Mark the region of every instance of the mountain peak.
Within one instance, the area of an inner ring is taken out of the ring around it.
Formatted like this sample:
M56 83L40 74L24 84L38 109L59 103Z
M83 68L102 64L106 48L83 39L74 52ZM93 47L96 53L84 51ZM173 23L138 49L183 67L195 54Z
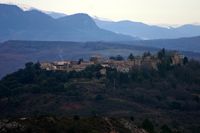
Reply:
M74 16L78 16L87 17L91 17L87 14L85 13L78 13L71 15Z
M17 6L15 5L4 4L0 4L0 13L9 12L10 13L23 12L23 10Z
M65 25L75 26L75 24L77 28L80 28L89 29L87 28L92 29L98 29L97 25L96 24L92 18L87 14L81 13L77 13L79 14L75 14L63 17L58 19L59 21L65 23Z
M68 18L73 19L77 19L81 21L82 20L86 20L93 21L93 20L88 14L82 13L78 13L76 14L75 14L67 16Z

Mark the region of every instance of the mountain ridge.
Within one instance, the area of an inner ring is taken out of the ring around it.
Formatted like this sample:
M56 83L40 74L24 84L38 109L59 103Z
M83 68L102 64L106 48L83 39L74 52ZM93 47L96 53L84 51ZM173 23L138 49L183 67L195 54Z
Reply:
M0 21L1 25L0 26L1 31L0 32L0 41L11 40L21 40L56 41L100 41L127 40L134 40L134 38L130 36L126 36L102 29L98 27L90 16L86 14L77 14L66 16L56 19L55 19L41 11L35 10L24 11L20 8L18 6L12 5L0 4L0 12L1 10L0 16L1 20Z
M198 25L187 24L177 27L178 28L170 27L168 28L155 25L150 25L140 22L136 22L128 20L117 21L117 22L112 21L108 21L96 19L94 19L94 20L99 27L104 29L112 31L116 33L119 33L127 35L135 36L139 37L143 39L173 39L177 38L186 37L199 36L200 34L200 26Z
M142 40L134 41L127 44L137 45L135 44L142 46L146 46L158 48L164 48L172 50L185 51L190 51L200 53L200 46L199 44L200 40L200 36L197 36L193 37L185 37L174 39L164 39L148 40Z

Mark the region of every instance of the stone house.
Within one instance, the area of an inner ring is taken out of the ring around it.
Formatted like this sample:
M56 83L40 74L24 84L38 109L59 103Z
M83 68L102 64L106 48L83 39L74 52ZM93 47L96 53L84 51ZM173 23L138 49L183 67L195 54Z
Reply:
M181 54L177 52L174 52L171 56L172 65L182 65L183 63L184 56Z

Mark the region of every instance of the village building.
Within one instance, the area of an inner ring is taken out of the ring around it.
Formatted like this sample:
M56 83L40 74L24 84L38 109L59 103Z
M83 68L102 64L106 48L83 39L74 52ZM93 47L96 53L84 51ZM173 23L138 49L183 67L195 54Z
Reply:
M172 65L182 65L183 63L184 55L181 54L175 51L175 53L174 51L171 57Z
M143 57L142 62L141 60L141 65L149 68L157 69L157 64L160 63L159 59L157 57L153 56L146 56L148 57Z
M158 58L157 56L149 55L147 56L142 56L144 57L137 56L130 60L118 60L106 59L99 56L95 56L91 57L89 61L80 60L78 61L58 61L50 63L47 62L41 63L41 68L50 71L50 70L57 71L64 71L68 72L72 71L76 71L78 72L83 70L89 66L99 64L104 68L99 72L104 75L106 74L106 68L115 68L117 71L126 73L135 68L144 67L146 67L152 69L157 69L157 65L161 62ZM185 57L177 52L171 52L173 53L169 53L169 55L171 59L171 65L179 65L183 64L183 58Z
M87 61L82 61L81 60L80 65L78 61L58 61L50 63L47 62L41 63L41 68L47 70L62 71L68 71L66 72L75 71L81 71L85 69L87 67L94 64L93 62Z

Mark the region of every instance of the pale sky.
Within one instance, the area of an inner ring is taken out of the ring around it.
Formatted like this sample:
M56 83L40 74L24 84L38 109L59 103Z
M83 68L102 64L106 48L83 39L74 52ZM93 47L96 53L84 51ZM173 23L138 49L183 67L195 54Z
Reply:
M129 20L147 23L152 24L171 24L169 25L177 24L200 23L200 0L0 0L0 3L10 3L24 5L37 8L38 9L49 11L53 11L60 12L68 14L81 13L86 13L92 16L96 16L101 18L105 18L116 21L121 20Z

